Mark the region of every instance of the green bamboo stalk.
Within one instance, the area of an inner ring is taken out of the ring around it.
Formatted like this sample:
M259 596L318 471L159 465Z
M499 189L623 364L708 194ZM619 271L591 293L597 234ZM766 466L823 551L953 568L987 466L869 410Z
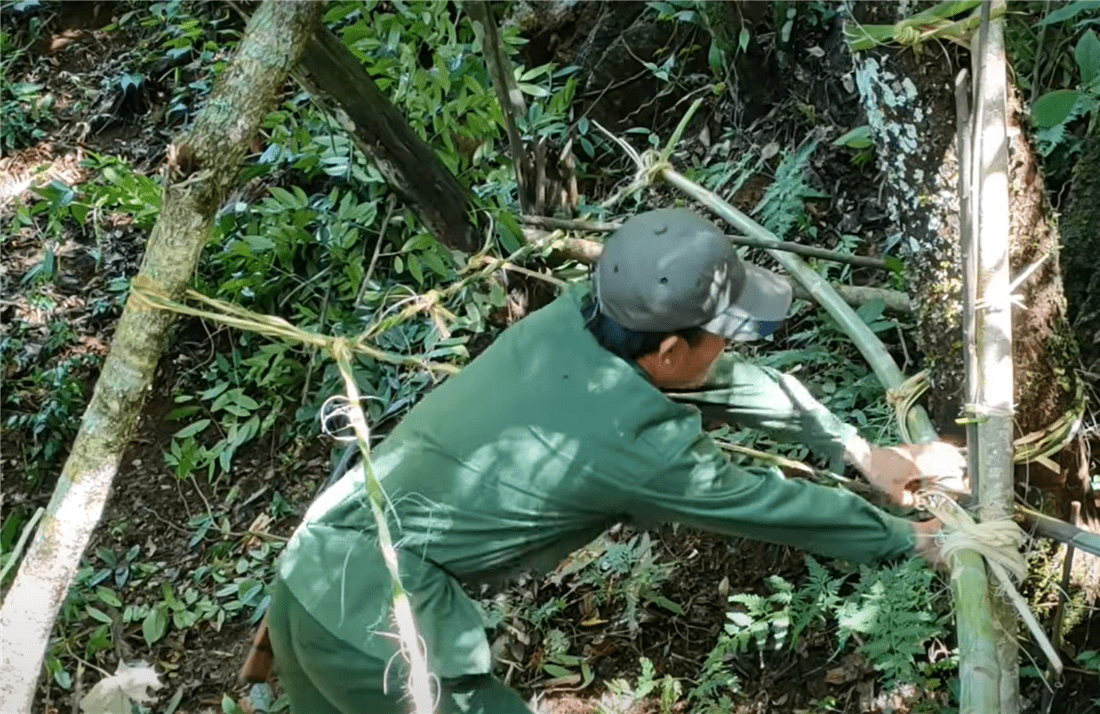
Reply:
M881 342L855 312L820 275L811 269L796 255L777 249L768 249L768 253L839 323L865 358L880 381L888 389L898 389L907 380ZM747 235L765 243L780 243L779 239L772 233L719 197L691 181L666 165L658 173L667 181L708 208ZM938 438L927 414L921 406L914 406L907 416L907 424L911 434L918 443L930 442Z
M999 691L1000 673L995 643L996 637L991 611L992 607L985 564L982 558L972 551L960 551L951 558L951 584L955 607L957 640L959 649L960 714L1000 714L1000 695Z

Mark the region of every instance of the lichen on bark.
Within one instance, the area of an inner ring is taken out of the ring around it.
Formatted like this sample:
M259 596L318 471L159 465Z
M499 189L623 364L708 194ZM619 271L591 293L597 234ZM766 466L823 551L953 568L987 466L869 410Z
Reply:
M928 84L936 89L930 92L923 81L920 90L911 77L930 72L917 62L912 50L883 47L854 57L856 83L875 145L880 170L884 175L882 194L894 231L886 247L900 246L906 259L906 275L918 314L918 344L933 383L928 409L938 428L951 427L963 401L965 379L963 372L961 310L962 290L958 227L957 161L954 146L953 100L947 82L935 81Z

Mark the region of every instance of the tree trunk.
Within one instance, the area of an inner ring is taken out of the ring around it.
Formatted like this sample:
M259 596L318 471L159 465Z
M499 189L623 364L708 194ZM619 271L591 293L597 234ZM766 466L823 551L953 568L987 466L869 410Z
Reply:
M400 113L377 88L359 61L331 31L320 26L308 43L302 58L302 66L310 75L311 92L320 92L332 98L340 107L337 118L387 181L440 242L449 247L473 253L481 246L468 218L466 191L438 159L433 151L408 125Z
M969 64L969 58L953 45L917 49L886 45L855 55L856 82L875 143L877 160L885 178L883 197L907 256L906 272L918 314L918 342L933 384L927 407L941 433L963 436L955 423L966 403L962 348L962 279L958 205L953 88L955 72ZM1076 363L1076 344L1068 326L1058 261L1048 258L1014 290L1027 309L1013 308L1012 328L1016 438L1042 432L1064 415L1080 408ZM1007 112L1009 150L1010 232L1010 264L1013 278L1057 248L1058 234L1052 223L1036 156L1026 139L1018 95L1010 83ZM1059 515L1065 517L1077 485L1067 489L1067 475L1077 473L1074 448L1019 467L1016 482L1051 490L1058 504ZM898 20L898 4L887 2L849 3L854 20L864 24L891 24ZM958 54L955 67L948 63ZM1060 467L1048 468L1057 459Z
M1063 238L1061 260L1065 273L1066 291L1070 316L1078 338L1085 368L1094 374L1100 371L1100 274L1096 269L1097 257L1100 253L1100 174L1096 167L1100 166L1100 113L1094 113L1078 162L1074 170L1067 207L1059 224Z
M0 712L29 712L53 621L76 572L80 558L103 511L124 450L132 434L174 319L173 313L153 309L132 293L120 319L109 353L47 511L0 611L0 672ZM190 282L201 251L210 236L214 215L235 181L239 164L319 18L322 4L264 2L250 21L234 58L190 128L171 147L161 215L150 236L143 264L135 280L177 299Z

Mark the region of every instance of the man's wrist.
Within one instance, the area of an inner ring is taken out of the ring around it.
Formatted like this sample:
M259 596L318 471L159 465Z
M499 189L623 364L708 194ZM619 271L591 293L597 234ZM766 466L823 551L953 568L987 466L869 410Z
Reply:
M846 462L852 465L865 475L870 471L870 464L872 449L871 445L865 440L857 434L851 437L845 445L844 458Z

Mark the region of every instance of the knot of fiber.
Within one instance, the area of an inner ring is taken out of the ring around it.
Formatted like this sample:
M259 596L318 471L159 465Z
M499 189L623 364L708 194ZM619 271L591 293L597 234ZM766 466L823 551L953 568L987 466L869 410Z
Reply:
M919 44L922 38L922 32L915 27L911 26L903 26L895 32L894 40L900 45L905 46L913 46Z
M969 550L977 553L989 561L999 563L1018 582L1024 579L1027 569L1025 558L1019 549L1024 534L1012 519L1000 519L977 523L963 508L942 493L930 492L924 494L925 507L944 523L940 544L941 553L945 559L962 550Z

